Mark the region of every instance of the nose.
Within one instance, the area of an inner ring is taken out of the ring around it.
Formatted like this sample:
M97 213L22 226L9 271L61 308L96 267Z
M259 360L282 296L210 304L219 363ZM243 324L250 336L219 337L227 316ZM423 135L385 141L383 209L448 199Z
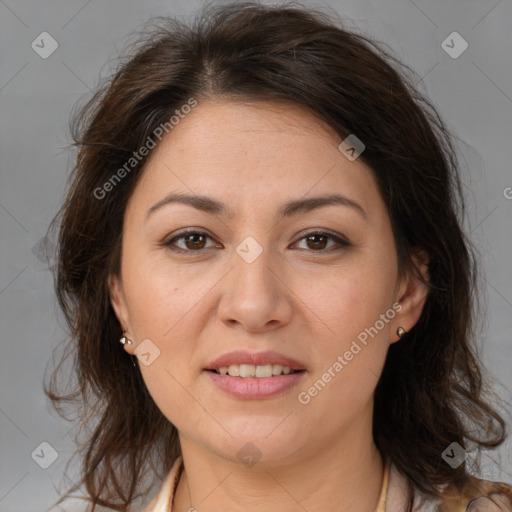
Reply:
M223 322L230 327L238 327L249 332L263 332L282 327L290 322L293 313L292 292L287 286L285 272L270 261L269 251L264 250L255 260L249 263L237 254L234 255L232 271L228 273L227 279L223 280L222 296L218 308L218 315Z

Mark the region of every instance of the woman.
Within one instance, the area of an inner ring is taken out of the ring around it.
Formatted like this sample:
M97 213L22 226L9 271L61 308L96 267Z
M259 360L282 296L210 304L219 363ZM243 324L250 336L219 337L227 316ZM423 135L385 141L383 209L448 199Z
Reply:
M67 199L58 217L60 224L57 293L71 330L78 382L75 394L60 395L53 384L47 391L52 401L83 400L83 421L93 415L98 421L84 445L83 478L92 506L125 511L141 496L149 502L150 467L164 481L145 510L152 512L259 510L297 511L512 510L512 489L505 484L480 480L470 473L469 462L480 449L498 447L505 439L505 423L486 394L481 367L472 344L473 300L476 276L471 247L461 230L462 199L456 160L448 133L437 112L398 71L400 64L368 39L345 30L324 14L297 7L245 3L210 7L190 27L169 19L139 40L133 56L78 114L75 136L79 151Z

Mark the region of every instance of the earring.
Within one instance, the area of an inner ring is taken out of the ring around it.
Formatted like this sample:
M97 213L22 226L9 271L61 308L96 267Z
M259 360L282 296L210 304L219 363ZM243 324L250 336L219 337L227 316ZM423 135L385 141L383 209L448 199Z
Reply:
M133 342L124 336L119 340L121 344L125 345L131 345L132 343ZM135 362L136 356L131 356L132 363L134 367L138 367L137 366ZM122 330L123 334L127 332L127 331L128 330L124 329Z
M125 344L129 345L133 344L131 343L133 342L126 337L125 336L121 337L120 340L119 340L121 344L125 345ZM123 334L128 331L125 329L122 330Z
M399 326L396 332L400 340L402 337L406 332L404 328Z

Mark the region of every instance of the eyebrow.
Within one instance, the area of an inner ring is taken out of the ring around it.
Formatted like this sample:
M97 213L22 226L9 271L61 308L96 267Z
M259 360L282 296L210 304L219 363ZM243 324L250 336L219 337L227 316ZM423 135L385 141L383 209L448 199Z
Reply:
M368 215L361 205L355 201L340 194L330 194L321 196L302 198L290 201L282 205L277 212L276 216L278 220L295 215L311 211L323 207L331 205L339 205L351 208L356 211L368 221ZM176 203L188 205L209 214L225 216L231 218L234 216L233 211L223 203L209 197L200 195L193 195L171 192L162 199L149 208L145 215L146 219L157 210L167 205Z

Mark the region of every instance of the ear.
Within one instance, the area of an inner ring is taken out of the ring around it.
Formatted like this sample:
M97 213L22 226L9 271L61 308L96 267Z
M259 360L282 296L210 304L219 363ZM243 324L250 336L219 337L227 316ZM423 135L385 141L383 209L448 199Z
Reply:
M117 275L111 274L108 279L108 285L111 304L118 320L123 329L126 329L126 337L130 338L131 332L132 332L126 300L121 280ZM133 355L134 349L134 344L129 345L124 345L125 350L129 353Z
M429 276L428 272L429 258L425 251L415 251L411 256L415 268L408 271L399 284L396 299L401 308L394 319L394 328L392 334L392 344L400 339L396 333L398 327L402 327L407 332L411 330L420 318L425 303L428 296L428 286Z

